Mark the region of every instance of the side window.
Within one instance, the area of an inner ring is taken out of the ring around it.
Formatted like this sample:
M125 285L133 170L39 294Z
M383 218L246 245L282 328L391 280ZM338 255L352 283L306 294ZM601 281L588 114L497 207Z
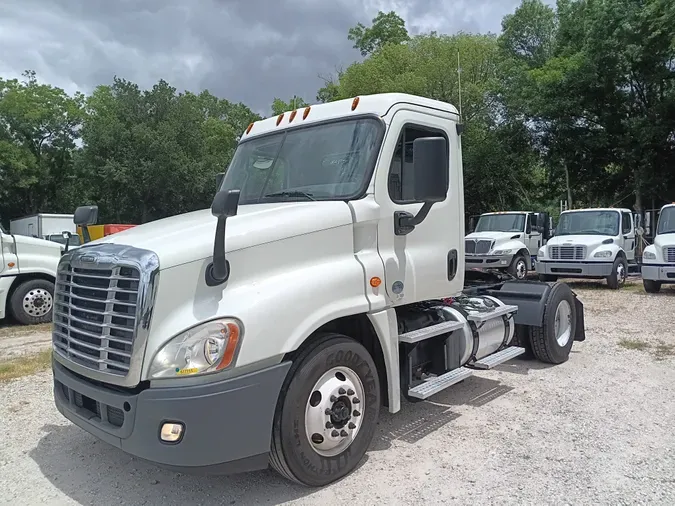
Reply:
M388 189L390 197L393 202L400 204L415 203L414 196L413 161L413 141L418 138L443 136L447 140L447 135L443 132L420 126L406 125L403 129L397 143L390 167L388 179Z
M532 228L532 224L536 222L536 220L534 220L534 215L530 213L529 212L526 216L525 231L526 234L530 234L534 232L535 232Z
M632 217L630 213L622 213L622 233L624 234L629 234L632 228Z

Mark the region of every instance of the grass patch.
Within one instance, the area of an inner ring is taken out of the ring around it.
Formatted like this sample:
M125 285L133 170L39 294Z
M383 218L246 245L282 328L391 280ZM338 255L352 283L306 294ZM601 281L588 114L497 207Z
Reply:
M640 350L640 351L648 349L651 346L646 342L634 339L624 339L619 340L619 346L620 346L626 349L633 350Z
M51 332L52 328L52 323L45 323L47 324L31 325L22 325L0 326L0 338L14 337L18 337L41 332Z
M6 381L12 379L34 374L47 369L51 366L51 350L47 350L37 354L8 360L0 363L0 382Z
M654 353L658 360L664 360L671 356L675 356L675 345L663 343L661 343L655 347Z

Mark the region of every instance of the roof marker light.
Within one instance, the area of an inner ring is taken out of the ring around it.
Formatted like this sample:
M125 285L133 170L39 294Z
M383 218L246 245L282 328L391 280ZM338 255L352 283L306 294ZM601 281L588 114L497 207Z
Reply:
M284 115L284 113L281 113L278 117L276 122L276 126L280 126L279 125L283 119Z
M303 120L306 119L309 114L310 110L311 110L311 106L307 106L304 111L303 114Z
M358 96L353 99L351 109L353 111L355 110L359 103L360 98Z
M297 113L297 110L293 110L290 115L289 119L289 123L293 121Z
M251 130L254 125L253 121L252 123L249 124L246 130L246 134L249 134Z

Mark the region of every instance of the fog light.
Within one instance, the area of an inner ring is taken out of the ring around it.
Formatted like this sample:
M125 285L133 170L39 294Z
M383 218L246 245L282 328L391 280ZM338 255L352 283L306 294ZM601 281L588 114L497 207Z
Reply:
M164 423L161 428L160 435L161 440L165 442L169 442L174 443L179 441L182 437L184 428L183 424L179 423Z

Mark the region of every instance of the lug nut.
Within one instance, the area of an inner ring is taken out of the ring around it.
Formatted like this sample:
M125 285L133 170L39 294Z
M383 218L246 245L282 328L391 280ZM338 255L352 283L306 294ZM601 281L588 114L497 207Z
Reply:
M352 422L351 421L348 425L348 428L352 430L356 428L356 425Z
M332 437L338 437L340 434L337 430L333 430L331 434Z
M328 416L332 415L332 410L330 408L326 408L325 413L325 415L330 415Z
M338 392L339 392L340 395L344 395L346 392L346 390L345 389L341 387Z
M348 434L344 429L340 432L340 436L345 437L349 436L348 435Z
M352 399L352 403L355 404L361 403L360 402L360 400L356 397L355 397Z
M355 394L355 393L352 389L348 389L347 391L347 395L351 396Z
M358 410L354 410L353 412L353 416L355 417L359 417L361 414Z
M330 401L333 402L333 403L337 401L337 397L333 395L330 396Z
M330 422L326 422L325 426L327 430L328 429L332 429L333 428L333 424Z

